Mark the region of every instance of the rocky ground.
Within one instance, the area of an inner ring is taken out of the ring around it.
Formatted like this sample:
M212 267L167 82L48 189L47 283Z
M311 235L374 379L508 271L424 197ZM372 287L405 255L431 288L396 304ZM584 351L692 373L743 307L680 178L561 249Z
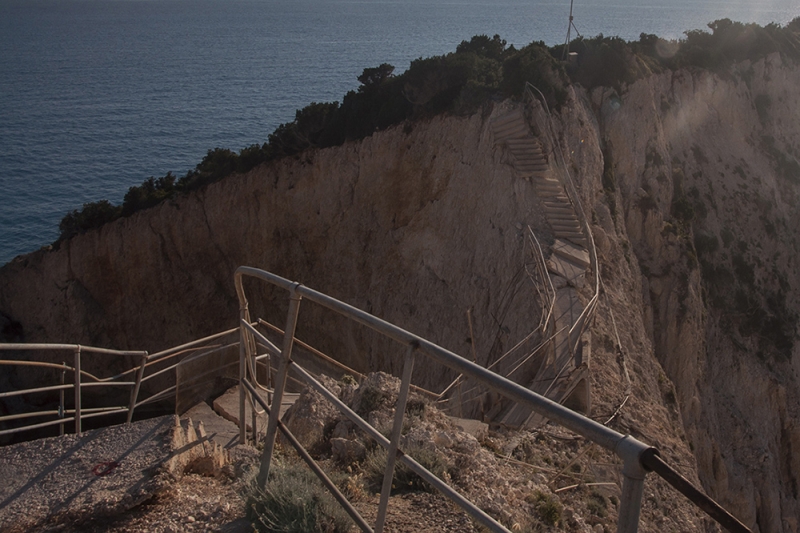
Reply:
M615 531L620 497L620 463L613 455L562 429L547 425L536 431L508 431L496 427L467 432L425 400L412 394L400 446L513 532L567 531L595 533ZM40 531L87 532L147 532L212 531L235 533L254 531L246 516L246 503L260 455L255 448L238 445L229 452L231 463L221 467L194 460L162 484L160 489L130 509L112 515L86 514L78 521L50 520ZM320 396L307 390L283 418L291 430L314 456L369 523L374 524L380 497L378 489L382 470L379 448ZM397 492L391 496L386 531L401 533L434 532L484 532L466 513L417 479L396 476ZM386 374L374 372L360 384L325 379L325 386L379 430L389 432L400 381ZM715 528L665 484L650 476L645 488L640 531L709 531ZM300 460L280 439L276 452L276 468L295 467ZM623 430L629 422L623 408L604 421Z
M202 532L220 532L235 533L252 531L252 527L244 517L244 505L240 485L235 480L224 477L210 477L197 474L187 474L169 486L162 492L129 511L110 518L102 518L79 524L60 524L45 530L51 531L99 533L103 532L120 533L148 532L153 533Z

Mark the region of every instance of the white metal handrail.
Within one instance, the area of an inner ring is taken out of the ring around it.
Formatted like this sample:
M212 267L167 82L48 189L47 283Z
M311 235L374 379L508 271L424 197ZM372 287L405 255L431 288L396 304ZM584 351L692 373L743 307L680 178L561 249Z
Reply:
M167 386L145 398L139 397L142 384L160 377L168 377L169 381L175 383L173 377L179 364L192 359L207 357L225 349L237 346L239 341L222 344L208 344L238 333L239 327L228 330L152 354L144 351L117 350L74 344L52 343L0 343L0 351L71 351L74 355L74 361L72 365L35 361L0 359L0 366L28 366L62 370L61 384L55 385L0 392L0 399L21 396L28 394L54 392L59 392L59 409L36 411L0 416L0 423L46 416L58 416L53 420L0 430L0 436L12 434L59 425L62 435L66 423L73 422L76 434L82 434L82 420L98 416L126 413L128 424L132 421L135 409L147 404L168 399L177 392L176 385ZM130 368L112 376L100 378L82 369L83 359L86 354L120 356L139 358L139 362ZM81 403L84 389L98 387L127 387L131 389L128 406L84 408ZM65 408L64 391L74 390L74 409ZM74 376L72 383L64 383L63 376L67 372Z
M637 531L644 480L646 472L640 461L641 454L652 448L629 435L623 435L521 386L429 341L338 300L271 273L250 267L239 267L234 276L236 289L240 304L241 331L240 335L240 419L244 418L244 398L247 393L246 358L254 356L244 348L252 343L257 331L250 327L249 305L241 282L245 276L258 279L289 291L290 302L272 405L281 405L289 365L293 366L303 375L303 370L290 359L301 299L306 299L371 329L408 347L407 365L413 365L413 354L420 354L480 382L484 385L613 452L623 460L623 483L618 526L618 532ZM258 481L263 487L268 477L278 423L279 409L272 409L269 417ZM468 505L463 508L493 531L507 531L504 527L489 517L487 522ZM362 421L354 417L328 393L327 398L332 401L355 423L361 426ZM410 387L410 371L404 370L401 391ZM397 433L389 444L394 448L399 440L399 431L396 419L395 428ZM401 425L405 405L399 405L394 409L399 415ZM375 531L380 531L383 525L380 511L377 525ZM241 424L240 440L245 441L245 425ZM386 476L392 475L387 464ZM383 491L381 497L389 498L387 494Z
M116 379L131 372L125 372L109 378L102 379L81 370L81 360L83 352L105 355L140 357L145 360L148 352L138 351L122 351L75 344L17 343L0 343L0 351L72 351L74 363L72 367L41 362L15 361L3 360L2 364L7 365L11 364L23 366L40 366L54 368L60 368L62 372L71 371L73 378L73 383L52 386L31 388L22 390L0 393L0 398L12 397L27 394L58 391L60 395L60 404L56 420L4 430L0 430L0 436L56 425L60 425L63 434L63 425L70 420L63 417L67 411L64 407L63 391L74 389L73 419L76 434L81 434L82 419L98 416L126 412L132 413L140 378L133 381L120 381ZM117 386L132 387L129 405L100 410L94 409L82 410L82 390L88 387L115 387ZM0 422L19 419L18 415L0 416ZM94 382L82 382L82 376L87 376L95 380Z

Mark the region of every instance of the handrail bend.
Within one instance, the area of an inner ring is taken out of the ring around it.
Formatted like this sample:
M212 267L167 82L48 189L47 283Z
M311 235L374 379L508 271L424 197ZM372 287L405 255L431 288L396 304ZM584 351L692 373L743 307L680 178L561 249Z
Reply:
M282 389L289 366L293 366L305 380L331 401L356 424L369 433L371 429L362 426L365 422L357 416L353 418L347 413L348 409L305 371L291 360L291 350L300 302L304 299L326 308L398 342L409 350L409 356L413 365L413 354L419 354L475 380L510 399L522 404L541 415L614 453L623 461L623 482L617 533L637 532L644 480L648 470L642 458L659 454L656 449L628 435L624 435L565 407L442 347L355 307L300 284L260 269L243 266L236 270L234 280L242 314L242 347L254 344L255 339L244 342L247 335L261 335L256 331L245 326L250 321L243 319L249 306L243 287L243 277L254 278L287 290L290 295L290 306L284 343L279 356L279 368L272 405L281 401ZM259 481L263 485L268 477L275 435L278 428L279 409L272 409L269 419ZM243 350L240 355L240 389L242 396L253 387L247 381L245 359L256 355ZM410 385L410 371L405 369L400 393ZM483 523L493 530L504 531L501 525L498 529L488 523ZM405 407L399 405L395 411L402 413ZM404 459L405 455L398 452L398 459ZM737 531L748 531L744 525ZM243 402L240 417L244 415ZM728 514L732 520L741 523Z

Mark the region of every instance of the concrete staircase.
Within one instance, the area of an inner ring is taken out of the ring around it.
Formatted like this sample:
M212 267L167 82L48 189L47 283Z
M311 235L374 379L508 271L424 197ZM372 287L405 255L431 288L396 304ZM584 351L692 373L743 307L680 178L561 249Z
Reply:
M238 386L234 386L213 401L213 407L202 401L180 416L184 420L189 419L195 422L202 422L209 439L226 449L236 446L239 442L239 393ZM285 392L279 415L282 417L286 411L299 398L299 393L293 393ZM245 422L248 432L252 432L252 409L249 402L245 402ZM266 413L261 412L256 415L257 428L261 431L266 427L267 419ZM267 392L261 391L262 398L267 399Z
M557 168L550 161L551 147L545 146L540 138L534 134L525 116L523 107L518 107L505 115L495 119L490 124L496 145L504 146L511 157L511 164L517 176L532 183L543 204L545 217L552 229L555 240L547 265L556 292L553 323L551 327L552 347L528 388L557 402L569 404L587 412L590 405L588 373L589 352L587 339L575 338L581 333L574 328L584 308L577 291L584 286L587 270L591 264L588 248L589 240L584 232L579 216L568 195ZM509 409L499 415L496 421L511 427L535 427L544 421L529 410L513 404Z

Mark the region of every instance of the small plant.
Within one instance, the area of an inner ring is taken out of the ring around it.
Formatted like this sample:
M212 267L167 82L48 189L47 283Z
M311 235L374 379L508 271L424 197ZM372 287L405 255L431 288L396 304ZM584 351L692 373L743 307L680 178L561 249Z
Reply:
M358 413L364 415L376 410L378 410L387 405L391 402L392 397L388 392L375 387L365 387L362 393L358 408Z
M357 386L358 384L357 380L351 375L347 374L344 374L340 380L342 384L349 385L353 385Z
M365 479L373 491L380 491L382 486L384 474L387 462L387 452L383 447L379 447L368 455L363 464L363 468ZM432 492L432 487L418 475L398 460L396 461L392 488L392 492L413 491L421 491ZM417 446L412 446L403 451L437 477L442 478L447 475L447 465L445 459L435 451Z
M562 514L563 508L560 502L551 495L537 490L526 498L528 502L533 504L537 511L542 521L548 525L554 526L560 523L562 519Z
M343 533L349 530L351 524L349 516L335 501L312 473L300 465L289 465L273 464L269 482L262 491L252 480L247 499L247 516L256 531L275 533L305 533L309 532L330 533Z
M587 507L590 513L601 518L607 517L608 513L608 500L600 493L596 491L592 491L587 502Z

